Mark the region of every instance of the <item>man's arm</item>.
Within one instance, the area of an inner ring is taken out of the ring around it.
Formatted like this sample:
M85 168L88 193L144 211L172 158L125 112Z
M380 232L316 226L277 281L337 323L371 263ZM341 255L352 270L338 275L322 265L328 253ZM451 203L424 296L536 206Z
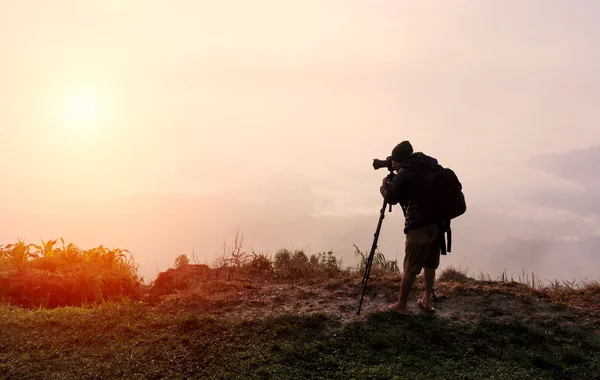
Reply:
M405 203L407 199L409 193L408 188L410 180L410 176L409 172L405 169L400 169L391 181L384 181L380 189L381 194L388 204L394 205L398 203Z

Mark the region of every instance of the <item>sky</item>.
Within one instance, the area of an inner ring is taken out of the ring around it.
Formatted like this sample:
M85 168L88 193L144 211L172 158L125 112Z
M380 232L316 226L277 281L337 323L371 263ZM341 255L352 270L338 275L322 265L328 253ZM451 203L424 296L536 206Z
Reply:
M406 140L460 174L469 211L454 222L454 249L441 263L466 268L471 275L532 272L549 279L600 278L600 260L591 253L600 248L599 184L592 174L600 156L600 23L600 4L593 1L450 2L368 1L229 1L95 0L15 1L0 1L0 142L0 175L4 183L0 192L0 245L22 238L32 242L60 237L86 248L100 245L130 249L147 279L170 267L178 253L195 254L204 262L212 262L238 229L243 231L245 248L272 254L281 248L336 252L347 265L355 262L353 243L366 252L371 247L382 201L378 188L386 172L372 170L372 158L386 158L397 143ZM385 217L378 247L389 259L403 259L403 216L398 208Z

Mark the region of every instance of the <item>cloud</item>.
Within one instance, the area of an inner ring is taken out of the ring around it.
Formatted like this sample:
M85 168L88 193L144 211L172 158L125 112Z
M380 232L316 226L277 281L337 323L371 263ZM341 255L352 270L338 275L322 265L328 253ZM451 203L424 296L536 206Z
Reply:
M578 183L588 188L600 189L600 176L598 176L598 166L600 162L600 145L596 145L585 149L576 149L561 153L537 155L530 160L531 166L535 168L546 172Z
M554 240L550 238L544 239L516 239L502 243L489 259L489 266L495 268L505 268L508 276L514 275L516 281L524 273L530 280L532 271L536 277L542 275L542 279L549 280L557 279L564 280L593 280L599 278L597 269L600 265L600 258L597 254L600 244L600 237L578 238ZM500 275L500 271L493 275Z
M529 194L527 200L535 204L547 207L571 211L585 218L595 217L600 218L600 176L598 176L598 163L600 163L600 145L582 149L573 150L561 153L539 155L531 159L529 163L532 167L550 174L556 177L564 179L579 185L579 189L570 192L554 188L541 188Z
M557 279L573 280L594 279L598 277L597 269L600 265L600 259L597 254L600 247L600 182L597 173L597 164L600 160L600 145L582 149L575 149L560 153L550 153L537 155L525 162L530 168L552 177L532 183L514 199L515 205L504 212L494 210L500 217L497 221L488 221L503 233L510 231L504 240L493 242L482 266L495 269L498 276L505 267L508 275L523 276L523 271L531 280L531 272L548 280ZM538 179L545 178L534 172Z

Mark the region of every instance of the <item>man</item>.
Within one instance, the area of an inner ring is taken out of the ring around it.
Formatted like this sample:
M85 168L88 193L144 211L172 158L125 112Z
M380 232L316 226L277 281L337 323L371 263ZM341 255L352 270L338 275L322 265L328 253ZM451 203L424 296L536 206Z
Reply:
M393 168L398 172L390 182L386 176L383 181L380 191L385 200L392 205L399 203L403 206L405 217L404 232L406 236L402 279L399 299L396 303L382 307L381 311L407 314L407 300L416 276L421 273L421 269L424 268L425 284L425 292L418 302L419 307L428 311L434 311L431 301L431 297L436 270L439 265L441 250L440 240L443 236L435 222L429 219L426 214L426 205L421 198L423 191L423 185L422 174L438 165L437 160L420 152L413 152L413 148L409 141L403 141L393 149L391 157Z

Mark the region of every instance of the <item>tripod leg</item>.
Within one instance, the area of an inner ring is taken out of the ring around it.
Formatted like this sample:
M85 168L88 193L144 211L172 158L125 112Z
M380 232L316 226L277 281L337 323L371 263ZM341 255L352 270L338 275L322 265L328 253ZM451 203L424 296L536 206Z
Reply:
M374 236L374 238L369 257L366 264L362 282L363 284L363 289L357 313L359 316L367 285L374 257L375 251L377 248L377 244L382 223L385 216L385 212L387 203L384 199L383 205L380 212L380 216Z

